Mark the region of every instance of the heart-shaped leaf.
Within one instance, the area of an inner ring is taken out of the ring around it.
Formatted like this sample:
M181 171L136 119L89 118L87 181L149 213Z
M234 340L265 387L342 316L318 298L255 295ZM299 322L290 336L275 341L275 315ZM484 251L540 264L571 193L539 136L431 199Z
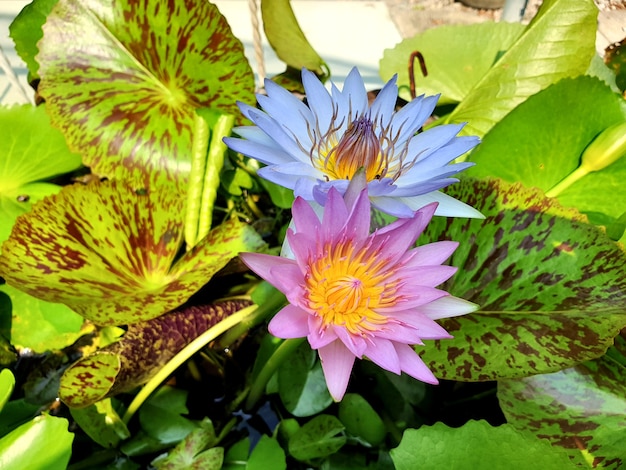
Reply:
M123 178L144 183L151 180L173 180L184 185L190 171L191 147L195 110L203 106L239 116L236 101L254 103L254 77L244 55L242 43L233 36L228 24L215 5L203 0L180 2L153 0L137 2L94 0L59 0L47 17L37 59L41 78L39 93L45 98L53 124L62 130L71 148L82 153L85 162L95 173L112 178Z
M553 449L547 441L539 439L527 433L521 433L508 424L496 427L490 426L486 421L471 421L459 428L451 428L440 422L433 426L424 426L419 429L410 429L405 431L399 446L391 450L391 456L397 470L412 470L416 468L452 468L462 470L488 467L493 470L507 470L513 468L517 470L531 470L539 468L543 470L560 470L572 467L565 453L557 449Z
M623 336L617 336L615 346L609 350L607 355L597 360L584 363L572 368L549 374L535 376L522 379L501 381L498 385L498 397L508 422L519 429L530 432L550 440L553 444L565 448L574 459L584 454L594 468L621 469L626 463L626 431L624 424L626 416L626 341Z
M468 180L450 187L448 193L478 209L486 216L485 220L435 218L425 232L425 240L452 239L461 243L449 261L460 270L444 287L454 295L473 301L481 307L478 311L465 316L441 320L441 324L453 335L453 339L438 341L417 351L438 377L466 381L478 381L521 377L539 373L553 372L602 355L626 323L626 252L599 229L586 223L584 218L574 210L561 207L554 199L547 198L538 190L494 180L480 181Z
M191 250L178 257L182 245L184 201L171 186L163 186L138 193L119 181L67 186L57 195L49 197L34 205L32 211L19 217L9 238L3 246L3 255L0 259L0 272L9 284L34 296L52 302L63 303L94 323L101 325L129 324L154 318L181 305L231 259L243 251L254 251L263 245L261 239L251 227L232 219L215 228Z
M35 107L27 105L8 108L0 107L0 127L3 131L3 136L0 140L0 243L8 238L12 226L19 215L29 211L33 203L47 195L58 192L61 187L48 183L35 183L77 169L82 165L79 156L70 152L61 133L52 127L43 107Z
M597 25L597 8L592 0L545 0L538 13L522 35L502 56L472 89L462 102L452 112L447 121L456 123L467 122L462 132L467 135L483 136L502 118L525 99L563 78L581 75L586 72L595 53L595 40Z
M532 96L509 114L488 133L479 147L469 157L477 165L468 170L468 175L479 177L498 177L510 182L520 182L528 187L535 187L547 191L578 167L582 152L596 136L609 126L625 119L626 109L623 104L624 100L598 79L583 76L575 79L565 79ZM558 196L560 202L567 206L573 206L584 212L598 212L617 218L626 210L626 192L614 190L626 179L626 158L622 158L602 171L592 172L575 183Z
M397 73L397 81L402 99L410 100L408 62L412 52L419 51L424 59L427 71L427 77L422 76L415 64L415 82L417 95L423 94L432 95L441 94L438 104L458 103L462 101L476 83L488 72L501 54L509 48L524 30L525 26L519 23L495 22L486 22L469 25L450 25L429 29L413 37L404 40L393 48L385 50L384 55L380 62L380 73L383 80L388 80Z
M86 332L87 328L82 317L63 304L47 302L32 296L14 287L5 284L0 286L0 292L7 295L10 301L6 303L0 301L0 334L9 339L14 346L31 349L32 351L41 353L48 350L58 350L70 345Z
M124 336L118 341L89 355L82 358L67 369L61 379L59 397L69 406L75 408L85 407L105 398L134 388L145 383L152 377L171 359L188 344L208 329L236 311L251 303L243 300L229 300L199 307L190 307L171 312L154 319L130 325Z

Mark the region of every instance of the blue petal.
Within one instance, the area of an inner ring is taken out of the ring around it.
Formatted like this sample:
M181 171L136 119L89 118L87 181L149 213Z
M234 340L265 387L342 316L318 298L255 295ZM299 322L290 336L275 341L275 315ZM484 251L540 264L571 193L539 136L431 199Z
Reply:
M294 161L293 157L278 147L265 145L257 142L241 139L229 137L222 139L226 145L233 150L241 153L249 157L254 158L263 163L268 165L291 162Z
M302 75L302 79L306 94L309 107L315 116L320 129L324 133L331 127L334 111L333 106L333 102L329 93L324 86L319 80L315 74L303 68Z
M398 93L398 89L396 83L397 75L394 75L384 86L380 92L379 92L371 106L371 119L383 128L386 128L389 124L394 114Z

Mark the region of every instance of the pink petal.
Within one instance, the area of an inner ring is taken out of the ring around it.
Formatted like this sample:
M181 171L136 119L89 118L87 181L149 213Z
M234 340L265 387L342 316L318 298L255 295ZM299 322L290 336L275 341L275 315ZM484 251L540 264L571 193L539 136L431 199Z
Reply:
M322 328L322 321L317 315L309 315L308 325L309 327L309 333L307 338L312 349L318 349L327 345L338 338L333 328Z
M298 287L303 278L303 274L295 261L282 257L256 253L241 253L240 257L245 264L253 271L262 278L266 280L282 292L286 294Z
M402 330L402 326L395 326L390 325L385 329L378 333L377 336L387 338L399 342L407 344L420 344L423 339L448 339L452 337L443 327L431 319L419 312L405 312L395 315L395 319L403 324L406 330L412 330L419 339L418 341L405 340L404 337L411 334Z
M436 287L453 276L458 269L455 267L444 265L439 266L417 266L405 269L403 267L401 276L409 281L411 286Z
M409 345L396 343L395 346L400 362L400 366L403 372L416 379L431 384L438 384L438 380L413 349Z
M345 225L349 214L344 201L339 192L334 187L330 188L324 210L321 233L324 241L336 239L336 234L341 232Z
M308 321L309 313L293 305L287 305L277 313L274 316L270 322L269 321L268 329L271 334L279 338L289 339L290 338L299 338L307 336L309 332Z
M297 232L310 233L308 234L316 233L320 227L320 220L314 209L307 201L300 197L297 197L292 206L292 213L293 219Z
M420 246L410 251L411 257L409 262L404 265L410 267L415 266L429 266L440 265L449 258L451 254L455 251L459 244L458 242L450 241L440 241Z
M356 357L339 341L335 341L320 349L319 354L328 389L331 395L336 402L341 401L346 391L353 365Z
M346 331L345 327L341 326L333 325L334 330L339 339L352 354L361 359L367 347L366 341L362 338L358 336L352 334Z
M394 373L399 375L401 372L400 362L394 346L392 342L381 338L377 338L369 344L364 354L369 359L380 367Z

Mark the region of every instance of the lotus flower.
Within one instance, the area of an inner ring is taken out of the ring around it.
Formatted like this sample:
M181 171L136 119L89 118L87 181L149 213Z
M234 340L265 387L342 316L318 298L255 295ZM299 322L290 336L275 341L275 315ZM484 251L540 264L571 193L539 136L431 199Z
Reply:
M430 202L439 202L436 215L475 217L483 217L478 211L438 191L458 179L452 177L473 163L450 163L479 143L478 137L457 136L463 125L442 125L417 133L436 106L438 96L418 97L396 112L397 88L395 76L386 84L370 106L363 81L357 69L353 68L346 80L342 92L332 83L330 93L312 72L303 69L302 75L308 106L286 90L269 80L264 83L268 96L258 95L257 99L263 111L239 102L242 113L256 125L235 128L235 132L242 138L224 138L228 146L267 165L258 171L259 175L273 182L294 190L294 195L324 205L330 189L335 188L343 195L359 167L365 169L369 196L373 207L398 217L411 217L414 211Z
M295 259L256 253L244 253L240 256L250 268L285 294L289 304L277 313L269 323L269 332L280 338L307 338L312 348L318 350L329 391L335 400L341 400L346 390L355 359L365 357L380 366L397 374L404 372L421 381L434 384L438 381L410 345L423 345L423 339L443 339L451 336L434 320L468 313L476 309L473 304L454 297L436 287L454 274L455 268L441 264L456 250L457 242L445 241L414 247L417 238L428 224L436 209L436 203L429 204L411 215L370 234L370 204L363 170L348 187L344 198L335 187L330 187L322 218L318 217L312 206L301 197L296 198L292 209L295 229L288 229L287 239Z

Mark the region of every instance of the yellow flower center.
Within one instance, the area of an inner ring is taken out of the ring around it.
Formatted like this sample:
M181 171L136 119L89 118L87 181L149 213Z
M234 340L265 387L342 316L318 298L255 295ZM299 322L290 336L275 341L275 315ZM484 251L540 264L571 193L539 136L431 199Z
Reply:
M322 319L324 327L335 325L345 327L350 334L364 335L369 332L378 330L380 326L387 323L387 317L376 312L377 308L393 306L396 302L397 282L388 280L393 271L385 269L385 260L372 256L365 260L366 247L355 253L354 245L348 242L324 247L323 251L324 255L312 261L306 280L308 307Z

